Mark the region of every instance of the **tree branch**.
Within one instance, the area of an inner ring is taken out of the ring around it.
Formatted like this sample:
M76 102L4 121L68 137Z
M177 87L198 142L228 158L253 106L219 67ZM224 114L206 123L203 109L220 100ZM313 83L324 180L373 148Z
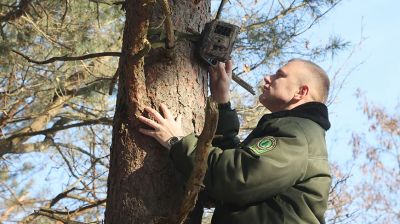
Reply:
M268 19L267 20L251 24L245 27L246 30L255 29L271 24L291 13L297 10L306 6L307 6L307 4L306 2L302 2L302 3L298 5L293 7L292 5L287 8L283 9L280 13L272 18Z
M218 19L220 18L222 11L223 7L226 3L228 0L221 0L221 3L220 4L215 18Z
M14 199L17 202L13 204L8 206L6 210L0 215L0 223L5 223L10 215L12 211L16 210L18 207L22 207L23 205L22 201L26 198L27 195L26 194Z
M21 0L19 4L16 8L16 10L8 12L7 14L3 15L0 14L0 23L7 22L11 20L13 20L17 19L23 15L27 9L32 0Z
M171 10L169 6L168 0L161 0L160 2L163 10L166 17L165 22L164 22L167 40L166 44L166 48L169 49L173 48L175 44L174 28L173 25L171 14L172 14Z
M206 109L205 122L203 130L199 137L197 145L195 151L195 158L194 167L190 177L189 178L187 183L185 195L183 200L179 211L175 219L174 218L172 223L176 223L181 224L186 220L188 214L194 207L196 203L197 197L200 190L203 185L203 180L206 172L207 166L208 150L212 145L212 140L214 136L217 126L218 120L218 114L217 103L210 98L208 98Z
M42 207L39 211L45 212L51 214L68 215L75 215L80 212L96 207L106 202L106 199L101 200L97 201L92 204L80 207L78 209L70 211L64 211L54 210L43 208Z
M72 128L84 126L96 124L103 124L112 125L112 119L110 119L106 117L101 117L103 118L88 120L78 123L50 128L38 131L28 132L22 133L18 133L7 138L9 140L20 137L27 137L32 136L39 135L43 134L44 135L53 133L62 130L64 130Z
M63 143L55 142L54 144L58 145L64 148L73 149L84 154L88 156L93 160L98 162L100 164L107 168L109 168L109 165L104 163L100 158L98 158L94 155L90 153L79 147L69 143L65 144Z
M47 217L55 220L60 221L65 224L85 224L84 222L74 221L67 218L61 217L63 216L56 215L56 214L44 211L36 211L31 215L35 216L39 215Z
M65 102L73 98L73 94L70 95L66 95L55 98L52 103L47 106L47 110L43 111L41 114L34 118L31 124L20 130L17 132L21 133L35 132L40 130L55 116L59 113ZM18 147L23 147L22 144L27 138L22 136L20 137L16 137L9 139L0 139L0 156L10 152L17 153L21 151ZM29 148L26 148L26 150L32 150L33 144L29 144ZM44 145L48 145L48 142L44 141Z
M40 114L33 118L32 123L19 131L10 137L4 139L0 139L0 156L10 153L22 153L34 151L40 151L51 145L51 143L44 141L42 143L22 144L30 136L34 136L30 133L41 134L42 130L48 123L52 119L59 113L64 104L75 96L84 95L96 88L100 86L107 85L106 81L100 81L92 84L88 86L83 87L77 90L66 91L61 95L54 98L52 103L51 103L46 107L47 109ZM97 123L110 124L111 121L104 118L97 122ZM69 128L76 126L76 128L79 124L74 124L74 126L70 126ZM91 120L91 122L96 123L94 120ZM81 123L80 122L80 126L85 125ZM51 131L46 133L52 133Z
M12 145L11 141L5 141L1 140L0 143L5 145L0 145L0 156L2 156L6 154L20 154L32 152L41 152L45 151L52 145L52 141L49 139L41 142L31 143L22 144L18 144L18 147Z
M337 5L343 0L340 0L338 1L333 4L326 10L322 13L316 16L313 20L304 30L299 32L300 33L297 33L293 36L298 36L304 33L312 27L324 16L329 12Z
M49 108L39 116L34 119L31 124L20 130L19 133L34 132L43 129L48 122L56 115L59 113L64 103L72 98L72 96L63 96L58 98L46 107ZM17 137L19 138L5 139L1 139L0 142L0 155L3 155L8 152L18 151L18 147L23 144L21 143L27 139L23 137Z
M20 18L31 24L36 31L43 35L44 38L48 40L48 41L58 45L65 48L69 50L74 50L69 46L59 41L50 35L49 35L36 24L33 20L29 15L30 14L26 14Z
M53 57L49 59L43 61L39 61L35 60L32 59L20 52L15 50L10 50L13 52L21 56L31 63L40 64L47 64L52 63L56 61L72 61L83 60L100 57L110 56L114 56L118 57L122 55L121 54L120 52L107 52L95 53L79 56L69 56Z
M74 187L70 189L63 192L62 192L56 196L56 197L51 200L49 207L51 207L59 201L64 198L67 197L70 192L76 190L76 188Z
M13 52L21 56L27 60L29 62L37 64L47 64L52 63L56 61L71 61L84 60L94 58L108 56L112 56L119 57L123 54L120 52L107 52L95 53L79 56L70 56L53 57L49 59L43 61L39 61L32 59L29 57L20 52L15 50L10 50ZM138 60L143 57L149 52L151 48L151 43L147 40L145 40L144 43L145 45L143 49L136 54L135 55L131 55L133 61L134 60ZM119 69L117 69L117 70L110 82L109 87L109 95L112 95L113 89L119 74ZM168 38L168 33L167 35L167 47L169 48L173 48L174 44L174 40L173 27L169 27L172 29L172 39ZM171 23L172 25L172 20ZM171 45L168 44L173 44Z
M4 115L0 117L0 134L2 134L1 129L2 128L7 124L9 120L13 119L14 115L18 112L19 107L23 104L25 99L23 98L21 98L17 100L17 102L11 106L10 110L6 113L4 110L3 114Z
M63 144L55 143L50 139L46 139L41 142L32 143L24 144L20 143L27 137L43 134L46 135L62 130L66 130L66 129L84 126L96 124L101 124L110 125L112 124L112 120L106 117L104 117L97 119L89 120L74 124L55 127L38 131L28 132L24 132L13 135L5 139L0 140L1 145L0 150L0 156L11 153L14 154L19 154L33 152L38 152L46 150L48 147L60 144L63 147L68 147L66 146L72 147L71 145L67 145ZM85 151L75 147L74 149L78 149L78 151L87 155L94 159L99 159ZM18 144L13 143L13 139L17 139ZM100 162L103 166L109 167L102 162Z

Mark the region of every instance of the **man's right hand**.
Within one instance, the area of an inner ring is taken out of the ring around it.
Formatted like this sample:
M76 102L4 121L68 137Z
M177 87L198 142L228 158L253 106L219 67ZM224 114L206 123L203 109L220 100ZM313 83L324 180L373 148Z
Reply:
M218 65L215 67L210 67L209 71L210 73L210 83L211 95L214 101L221 104L222 103L226 103L230 101L230 85L232 77L232 69L233 65L231 60L228 60L226 63L218 62Z

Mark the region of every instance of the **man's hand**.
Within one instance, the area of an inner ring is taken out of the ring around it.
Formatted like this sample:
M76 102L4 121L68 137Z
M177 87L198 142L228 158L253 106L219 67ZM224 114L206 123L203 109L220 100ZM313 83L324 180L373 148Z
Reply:
M168 144L168 140L173 137L184 136L183 132L181 119L181 115L178 115L176 119L174 119L172 114L170 110L163 104L161 104L161 109L164 116L163 116L157 111L149 107L144 108L154 120L141 116L137 117L140 121L153 128L154 130L140 128L139 131L145 135L150 136L154 138L162 145L166 148L170 150L170 145Z
M230 101L230 84L232 77L232 69L233 65L231 60L228 61L224 63L220 62L219 62L216 68L210 67L209 71L210 73L210 87L212 98L218 103L226 103Z

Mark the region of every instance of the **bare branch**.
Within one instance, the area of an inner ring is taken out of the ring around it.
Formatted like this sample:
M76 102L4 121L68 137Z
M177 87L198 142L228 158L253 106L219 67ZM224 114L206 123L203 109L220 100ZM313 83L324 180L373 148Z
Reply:
M85 126L97 124L101 124L112 125L112 119L105 117L104 117L97 119L87 120L82 122L69 125L67 125L59 126L42 130L38 131L21 133L16 134L11 136L6 139L10 140L20 137L25 137L39 135L45 135L50 134L55 132L72 128Z
M44 211L36 211L32 214L32 216L36 216L39 215L47 217L55 220L60 221L65 224L84 224L86 223L70 220L69 218L65 218L61 216L57 215L56 214Z
M75 199L81 201L86 202L90 204L92 204L96 202L85 196L73 195L73 194L71 195L67 195L66 197L70 199Z
M306 2L302 2L302 3L296 6L291 6L282 10L282 11L272 18L268 19L267 20L255 23L249 25L244 28L245 30L256 29L273 23L291 13L295 11L305 7L307 4Z
M67 215L72 216L72 215L76 215L81 212L86 210L89 209L96 207L106 202L106 199L102 199L104 200L100 200L88 205L84 206L81 207L75 210L69 211L64 211L54 210L43 208L42 207L39 211L45 212L51 214Z
M58 114L66 102L67 102L74 97L87 94L89 92L100 85L103 85L107 82L103 80L84 87L77 90L66 91L61 93L60 96L54 98L52 103L46 106L46 110L35 116L33 116L33 120L31 124L20 130L16 133L5 139L0 139L0 156L10 153L18 153L16 154L27 152L44 150L51 145L51 142L47 142L28 144L23 144L30 136L34 136L29 133L35 133L34 135L42 134L46 134L54 133L59 128L62 128L58 130L63 130L63 127L56 127L44 130L43 129L48 123L52 119ZM66 128L78 127L79 126L94 124L111 124L111 120L106 118L100 118L100 120L89 120L89 123L84 122L72 125ZM34 147L40 147L36 149Z
M228 0L221 0L221 3L220 4L215 18L218 19L220 18L222 11L223 7L226 3Z
M72 98L74 96L61 96L63 97L58 97L57 99L47 106L47 111L43 112L44 113L34 119L30 125L20 130L19 129L19 133L23 133L39 131L40 130L44 128L51 119L59 113L64 103ZM26 140L26 137L15 137L17 138L7 139L1 139L0 142L0 155L5 155L3 154L11 152L18 151L18 147L21 146L22 142Z
M56 61L74 61L83 60L100 57L111 56L117 57L121 56L121 53L119 52L107 52L95 53L79 56L69 56L53 57L49 59L43 61L39 61L35 60L32 59L20 52L15 50L13 50L11 51L21 56L31 63L40 64L47 64L52 63Z
M304 29L305 30L299 32L295 34L294 35L294 36L298 36L304 33L310 29L312 27L324 16L329 12L338 4L343 0L340 0L338 1L333 4L326 10L322 13L316 16L313 21L309 24L309 26Z
M61 18L61 24L63 24L68 11L68 0L65 0L65 10Z
M349 70L345 75L344 73L342 80L339 80L339 76L342 72L343 69L350 63L350 59L354 56L355 53L357 53L363 44L366 38L362 37L358 43L351 51L337 71L335 71L334 75L332 78L334 84L331 89L332 89L327 104L328 106L332 104L336 99L344 86L345 82L350 75L351 74L363 64L365 62L360 62L351 68Z
M67 197L70 192L75 190L76 188L74 187L70 189L63 192L59 194L54 198L51 201L49 207L51 207L59 201L64 198Z
M77 179L81 179L75 174L76 169L73 169L73 167L70 163L70 162L66 156L64 154L58 145L56 145L56 148L59 153L67 166L69 171L70 171L71 175ZM82 184L84 183L82 182L81 182Z
M8 207L0 216L0 223L5 222L8 218L13 210L15 210L19 207L22 206L23 201L26 197L28 195L22 195L21 197L17 198L16 197L16 202L18 202L14 204L9 206Z
M94 156L94 155L90 153L79 147L72 144L65 144L57 142L58 143L53 143L62 147L70 149L73 149L82 153L88 156L94 161L98 161L98 163L104 166L104 167L109 168L109 165L106 164L100 160L101 159Z

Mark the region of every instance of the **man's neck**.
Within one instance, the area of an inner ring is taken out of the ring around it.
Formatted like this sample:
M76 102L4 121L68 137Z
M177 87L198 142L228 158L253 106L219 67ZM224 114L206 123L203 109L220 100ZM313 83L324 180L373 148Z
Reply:
M276 109L278 110L272 111L271 109L271 112L277 112L286 110L290 110L306 103L310 102L314 102L314 100L308 99L304 99L294 102L293 100L287 103L288 104L284 106L281 108Z

